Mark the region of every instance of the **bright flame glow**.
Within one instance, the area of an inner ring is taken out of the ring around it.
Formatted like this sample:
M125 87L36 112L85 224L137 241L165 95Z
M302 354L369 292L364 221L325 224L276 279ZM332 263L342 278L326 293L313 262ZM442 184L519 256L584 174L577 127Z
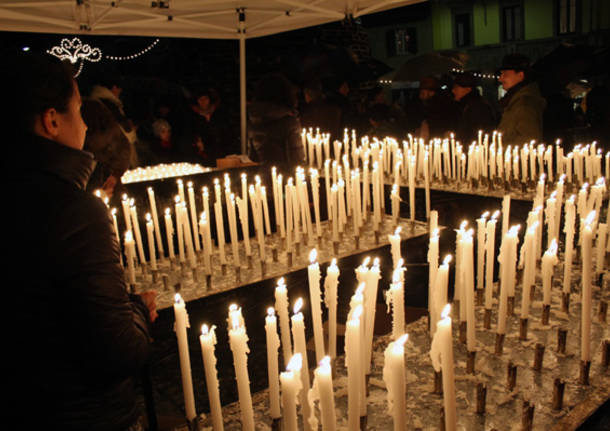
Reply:
M288 371L292 372L296 371L300 371L302 367L302 357L300 353L297 353L293 355L288 363L287 368Z
M311 264L315 263L317 258L317 251L314 247L314 249L312 249L309 255L309 259Z
M294 306L293 309L294 314L298 314L301 309L303 305L303 300L302 298L298 298L296 301Z
M441 318L444 319L448 318L450 314L451 310L451 306L448 302L448 304L446 304L441 313Z

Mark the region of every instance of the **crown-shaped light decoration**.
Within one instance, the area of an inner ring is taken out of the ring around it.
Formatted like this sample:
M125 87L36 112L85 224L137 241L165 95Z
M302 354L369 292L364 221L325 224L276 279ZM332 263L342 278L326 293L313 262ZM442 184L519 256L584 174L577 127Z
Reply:
M55 46L48 50L47 53L57 57L61 60L68 60L73 64L80 60L83 61L85 60L93 62L99 62L102 58L102 51L98 48L93 48L88 44L83 44L81 40L75 37L71 40L67 39L62 39L60 46Z

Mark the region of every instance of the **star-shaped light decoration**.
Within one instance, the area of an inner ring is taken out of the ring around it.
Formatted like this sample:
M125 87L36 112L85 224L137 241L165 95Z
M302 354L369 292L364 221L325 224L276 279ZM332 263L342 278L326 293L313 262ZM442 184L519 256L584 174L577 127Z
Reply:
M67 39L62 39L60 46L55 46L48 50L47 53L57 57L61 60L68 60L73 64L80 60L82 61L86 60L92 62L99 62L102 58L102 51L98 48L93 48L88 44L83 44L81 40L75 37L71 40Z

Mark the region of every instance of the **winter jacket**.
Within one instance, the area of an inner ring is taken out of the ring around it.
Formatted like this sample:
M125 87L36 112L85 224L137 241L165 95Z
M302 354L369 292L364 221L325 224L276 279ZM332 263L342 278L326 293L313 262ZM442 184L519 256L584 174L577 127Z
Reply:
M524 82L510 89L504 98L500 101L503 111L498 129L502 132L502 139L506 144L521 145L532 140L542 141L543 133L543 115L546 105L546 101L542 96L537 84Z
M288 171L299 164L304 162L305 156L301 138L301 127L299 119L295 111L287 107L267 102L252 102L248 109L249 119L248 134L250 145L250 157L255 161L268 164L277 165L280 170Z
M9 399L6 411L20 423L29 428L72 430L126 430L139 416L136 404L134 377L147 359L150 345L147 309L138 297L128 295L119 261L119 249L108 210L101 200L84 189L95 164L91 153L70 148L32 134L18 141L11 155L11 165L4 170L8 175L7 200L14 210L3 239L10 250L4 259L7 307L5 313L11 326L6 326L5 346L11 351L6 356L4 387Z

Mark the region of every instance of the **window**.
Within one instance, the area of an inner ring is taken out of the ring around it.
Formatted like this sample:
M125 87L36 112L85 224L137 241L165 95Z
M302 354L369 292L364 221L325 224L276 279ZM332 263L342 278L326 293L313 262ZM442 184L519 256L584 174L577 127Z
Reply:
M502 7L502 41L507 42L522 39L523 20L522 15L522 8L520 4L515 4L511 5L507 5Z
M454 28L455 32L454 37L456 47L464 47L472 45L472 19L470 13L455 13L454 16Z
M386 35L388 56L415 54L417 53L417 33L415 28L401 28L399 29L389 30Z
M575 33L577 30L577 26L578 0L558 0L557 3L558 15L557 13L558 23L558 33L561 34Z

